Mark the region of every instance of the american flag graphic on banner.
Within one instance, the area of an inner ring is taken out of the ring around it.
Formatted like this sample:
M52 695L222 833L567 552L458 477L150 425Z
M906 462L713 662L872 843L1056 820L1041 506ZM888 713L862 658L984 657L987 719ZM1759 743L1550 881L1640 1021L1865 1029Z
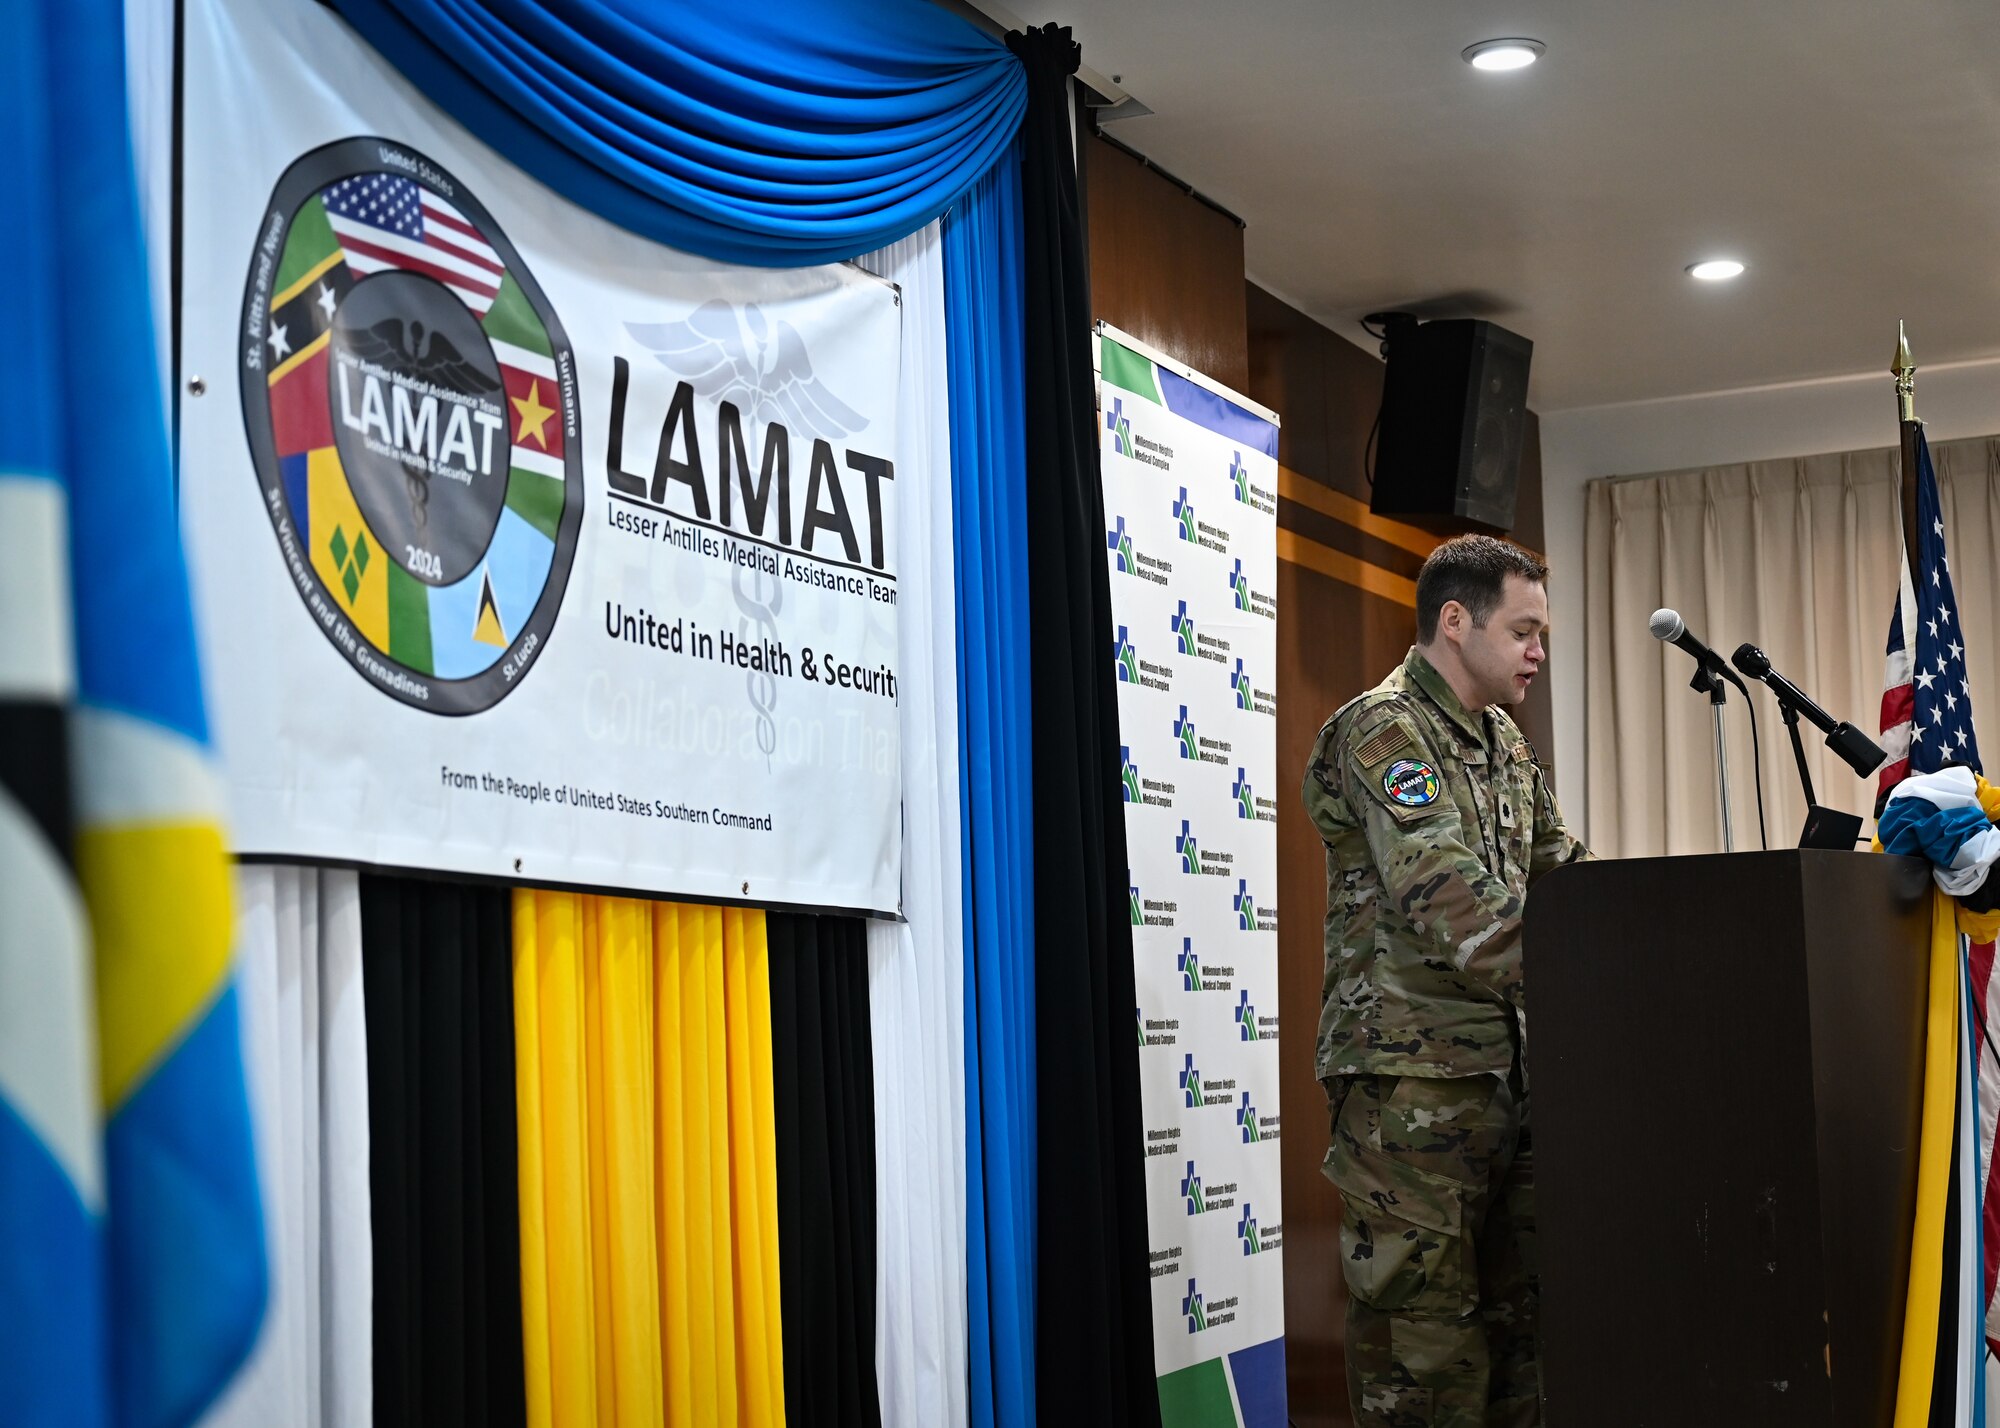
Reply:
M347 265L359 276L394 268L422 274L449 286L474 313L483 317L497 295L506 269L498 254L480 236L476 227L448 202L408 178L383 172L350 177L329 187L321 194L329 221L346 254Z
M1938 484L1927 441L1920 429L1917 438L1916 570L1910 568L1906 549L1887 646L1880 742L1890 757L1880 773L1879 788L1883 797L1906 777L1935 772L1953 763L1981 769L1971 701L1966 644L1953 591ZM1991 1373L2000 1349L2000 1311L1995 1304L1996 1280L2000 1280L2000 1188L1994 1181L1996 1129L2000 1129L2000 1051L1989 1034L2000 1021L2000 984L1995 981L1995 944L1969 945L1966 966L1971 1052L1976 1058L1975 1100L1979 1128L1977 1174L1979 1188L1983 1283L1978 1298L1986 1347L1982 1368Z

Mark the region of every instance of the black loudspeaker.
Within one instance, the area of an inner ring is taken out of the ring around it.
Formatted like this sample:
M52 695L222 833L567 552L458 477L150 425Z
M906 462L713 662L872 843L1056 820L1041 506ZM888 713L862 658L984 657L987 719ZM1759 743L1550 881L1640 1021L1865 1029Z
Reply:
M1387 321L1385 382L1370 509L1377 514L1434 522L1471 523L1504 533L1514 521L1532 342L1489 321L1464 319L1418 323L1400 315Z

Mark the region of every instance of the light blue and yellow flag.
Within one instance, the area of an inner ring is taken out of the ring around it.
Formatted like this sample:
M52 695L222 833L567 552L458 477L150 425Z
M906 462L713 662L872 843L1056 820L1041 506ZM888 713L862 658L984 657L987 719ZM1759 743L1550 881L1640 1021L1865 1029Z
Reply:
M230 871L200 686L160 395L126 113L120 0L27 0L0 49L0 119L10 137L10 219L0 226L0 254L13 289L0 320L14 363L0 433L0 770L0 1414L10 1423L150 1427L194 1422L236 1371L256 1337L268 1279L232 976Z
M68 726L76 687L68 570L67 497L52 364L35 359L9 373L7 419L0 419L0 1417L29 1424L100 1423L106 1420L105 1262L101 1228L105 1194L88 924L73 872L73 810L68 777ZM8 184L18 203L0 229L0 270L25 275L0 312L0 332L15 352L47 354L57 339L53 225L42 219L53 202L51 118L44 90L48 39L39 5L29 5L0 51L0 121L14 154Z

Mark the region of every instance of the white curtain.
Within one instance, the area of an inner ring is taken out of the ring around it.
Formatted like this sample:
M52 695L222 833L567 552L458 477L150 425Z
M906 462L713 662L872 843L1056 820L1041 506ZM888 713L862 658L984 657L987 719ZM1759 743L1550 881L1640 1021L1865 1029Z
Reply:
M171 411L171 283L173 180L174 31L177 5L166 0L126 0L125 20L128 120L142 227L146 237L149 284L164 411Z
M237 982L271 1268L270 1306L250 1360L203 1421L212 1428L359 1428L372 1422L372 1263L366 1054L358 883L354 872L280 866L239 867L239 962Z
M1586 500L1587 759L1590 844L1603 857L1722 851L1711 714L1705 698L1686 688L1694 667L1686 655L1648 635L1648 617L1659 607L1677 608L1700 638L1725 656L1749 640L1833 715L1874 736L1878 730L1885 648L1900 560L1900 459L1895 447L1590 483ZM2000 735L2000 438L1979 438L1933 445L1950 564L1968 655L1973 703L1989 741ZM1770 694L1753 683L1770 846L1795 847L1805 808L1788 736ZM1750 725L1740 697L1732 687L1725 716L1736 847L1755 848L1758 835ZM1874 779L1859 779L1802 723L1811 777L1819 803L1868 816L1875 799Z
M869 931L871 1020L874 1062L878 1193L877 1368L884 1428L957 1428L967 1422L966 1220L961 861L951 480L941 226L937 222L861 261L866 268L900 284L903 322L898 519L904 853L902 923L873 922Z

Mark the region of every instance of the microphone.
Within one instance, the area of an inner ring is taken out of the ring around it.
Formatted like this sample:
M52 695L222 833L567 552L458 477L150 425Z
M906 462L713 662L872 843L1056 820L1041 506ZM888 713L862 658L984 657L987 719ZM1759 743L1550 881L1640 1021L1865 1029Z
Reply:
M1677 646L1694 658L1704 675L1721 675L1735 685L1748 698L1748 689L1717 653L1710 649L1691 632L1679 612L1669 608L1655 610L1649 622L1649 631L1655 639ZM1707 688L1706 680L1698 679L1695 688Z
M1797 686L1773 668L1769 657L1759 648L1747 642L1738 647L1731 660L1743 674L1762 680L1772 691L1782 708L1803 716L1825 734L1827 746L1843 759L1859 776L1866 777L1886 760L1886 753L1864 733L1850 724L1835 720Z

